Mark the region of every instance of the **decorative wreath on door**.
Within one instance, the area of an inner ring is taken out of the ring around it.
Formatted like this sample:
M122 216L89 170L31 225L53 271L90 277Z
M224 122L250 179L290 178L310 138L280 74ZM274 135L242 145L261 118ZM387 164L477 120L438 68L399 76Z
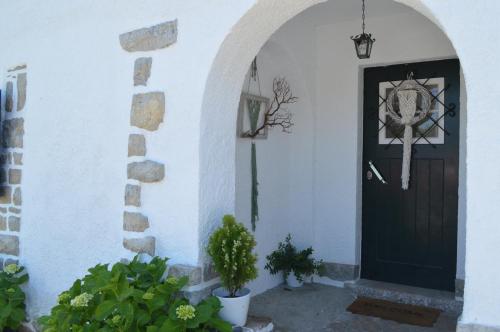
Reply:
M412 79L411 73L407 79L392 90L388 97L387 102L388 114L396 123L404 126L402 171L401 175L402 183L402 189L407 190L409 185L411 157L413 140L413 126L428 116L430 110L432 97L429 91L422 85ZM397 96L399 104L399 113L394 108L394 101ZM417 103L419 94L421 98L420 107Z

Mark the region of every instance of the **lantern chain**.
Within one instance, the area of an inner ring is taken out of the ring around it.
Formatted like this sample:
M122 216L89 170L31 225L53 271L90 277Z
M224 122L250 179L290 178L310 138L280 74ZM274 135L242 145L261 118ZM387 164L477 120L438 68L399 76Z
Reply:
M362 0L362 31L364 35L365 33L365 0Z

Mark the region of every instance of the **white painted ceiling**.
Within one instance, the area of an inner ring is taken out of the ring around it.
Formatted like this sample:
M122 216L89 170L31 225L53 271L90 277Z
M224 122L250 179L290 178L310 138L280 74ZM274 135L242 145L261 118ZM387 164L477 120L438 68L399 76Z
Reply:
M361 19L361 0L331 0L314 6L300 14L300 18L313 23L318 26L341 21L356 20ZM370 17L378 17L389 16L413 12L413 9L392 0L365 0L366 8L366 19L368 24Z

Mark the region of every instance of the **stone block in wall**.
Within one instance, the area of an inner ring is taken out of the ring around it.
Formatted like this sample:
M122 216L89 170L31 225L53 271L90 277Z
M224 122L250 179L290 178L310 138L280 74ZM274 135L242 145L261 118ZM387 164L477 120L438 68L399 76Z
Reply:
M165 106L165 96L163 92L148 92L150 93L135 94L133 97L131 112L130 124L133 126L151 131L155 131L164 120Z
M153 58L147 57L142 57L135 60L134 69L134 86L140 86L138 85L146 86L151 73L152 59Z
M219 276L215 270L214 267L213 263L206 263L204 264L203 273L203 280L205 281L209 281L219 277Z
M19 217L15 216L9 216L8 221L9 230L11 231L18 232L20 231L20 223L21 219Z
M133 162L128 164L127 169L127 174L129 179L133 179L138 180L142 182L149 183L158 182L164 179L165 173L165 169L163 164L153 161L148 160L141 162Z
M8 210L8 211L16 214L20 214L21 213L21 209L13 207L9 207Z
M124 199L125 201L125 205L130 206L134 206L139 207L141 204L141 187L136 185L127 184L125 190L125 195Z
M185 276L189 278L188 286L200 284L202 281L202 272L200 267L186 265L178 264L170 267L168 271L168 276L179 278Z
M21 165L23 164L22 159L23 156L22 153L20 153L14 152L12 155L14 164L17 165Z
M9 152L5 152L7 153L0 154L0 165L8 165L12 164L12 154Z
M163 23L146 28L136 30L122 34L119 37L120 43L123 49L129 52L146 51L161 49L169 46L177 41L177 20Z
M2 254L6 254L16 256L20 255L19 254L19 239L17 236L7 235L0 234L0 253Z
M3 186L1 187L0 188L0 204L10 204L12 201L12 188L8 186Z
M17 75L17 91L18 95L17 104L17 111L22 111L24 108L26 100L27 77L27 76L26 73L22 73Z
M7 184L7 178L6 174L7 174L6 170L2 168L0 168L0 184L2 185Z
M359 278L359 265L342 264L340 263L325 262L325 276L333 280L344 281L355 280Z
M22 175L22 171L19 169L9 169L9 184L19 184L21 183Z
M150 256L154 256L155 252L155 238L151 236L146 236L148 237L138 238L125 238L123 241L123 245L126 249L136 253L146 253L150 255Z
M216 284L208 286L198 290L184 291L184 296L188 299L191 304L197 304L208 297L212 295L213 290L221 286L220 284L216 283Z
M147 217L140 213L133 212L129 212L125 211L123 215L123 228L125 231L138 232L142 232L149 228L149 222Z
M145 156L146 152L146 141L144 135L136 134L131 134L129 135L128 146L128 156Z
M17 187L14 191L13 197L13 201L14 205L18 206L22 205L22 195L21 188Z
M14 119L3 120L3 139L2 143L4 148L23 148L24 122L24 118L12 118Z
M7 230L7 220L6 216L0 215L0 231L4 231Z
M20 70L28 68L26 64L20 64L22 65L17 65L8 69L8 72L14 72Z
M13 83L9 81L6 86L6 95L5 108L6 112L12 112L14 104L13 93Z

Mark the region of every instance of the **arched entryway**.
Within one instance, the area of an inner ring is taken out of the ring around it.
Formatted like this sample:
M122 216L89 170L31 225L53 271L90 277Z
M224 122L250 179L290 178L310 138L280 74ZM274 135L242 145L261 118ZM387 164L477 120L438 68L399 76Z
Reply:
M319 1L260 1L237 23L222 45L212 67L207 83L207 88L205 92L202 112L201 133L202 138L200 147L201 155L200 232L201 242L206 241L206 235L214 225L212 221L217 220L221 214L235 210L235 199L236 185L235 180L236 168L234 158L236 139L235 130L238 104L242 84L249 65L251 61L271 35L277 31L283 24L299 13L321 2ZM430 19L435 20L430 11L422 2L408 1L401 1L409 4ZM218 188L214 193L213 188Z

